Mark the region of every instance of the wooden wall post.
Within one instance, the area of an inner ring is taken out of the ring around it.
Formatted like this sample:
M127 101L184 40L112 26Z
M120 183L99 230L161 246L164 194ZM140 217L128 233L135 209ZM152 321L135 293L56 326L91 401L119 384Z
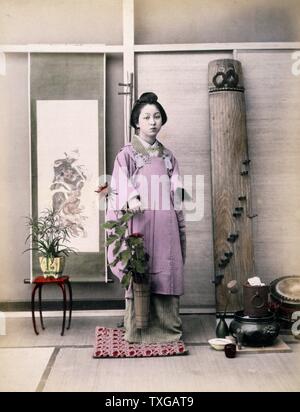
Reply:
M231 303L228 308L229 313L242 308L242 286L249 277L253 276L254 268L252 234L252 219L250 185L250 160L248 156L244 91L241 62L231 59L218 59L210 62L208 68L211 149L212 185L212 205L216 299L216 308L217 312L223 311L228 293L226 286L228 282L233 279L237 280L240 287L238 295L232 296Z

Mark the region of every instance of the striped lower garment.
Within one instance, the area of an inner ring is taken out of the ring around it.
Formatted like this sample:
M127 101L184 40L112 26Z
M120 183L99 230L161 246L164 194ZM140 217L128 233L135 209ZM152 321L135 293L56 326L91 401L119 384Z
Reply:
M182 333L182 322L179 316L179 297L166 295L152 294L150 301L150 315L148 328L144 329L136 329L135 324L135 316L133 299L126 299L126 306L124 319L125 333L125 340L131 343L157 343L177 341L181 339Z

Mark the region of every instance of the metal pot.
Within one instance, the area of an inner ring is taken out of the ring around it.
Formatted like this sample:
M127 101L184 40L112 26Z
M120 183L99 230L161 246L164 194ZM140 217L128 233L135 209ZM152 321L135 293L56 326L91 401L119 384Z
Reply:
M269 310L268 300L269 290L269 286L252 286L247 284L243 286L244 311L244 315L247 315L251 317L261 317L268 316Z
M250 317L245 315L243 311L237 311L234 315L234 319L230 325L230 331L233 336L238 340L238 342L246 346L253 346L257 347L266 346L272 345L274 341L278 335L280 330L280 324L277 322L275 314L270 312L267 316L261 317Z

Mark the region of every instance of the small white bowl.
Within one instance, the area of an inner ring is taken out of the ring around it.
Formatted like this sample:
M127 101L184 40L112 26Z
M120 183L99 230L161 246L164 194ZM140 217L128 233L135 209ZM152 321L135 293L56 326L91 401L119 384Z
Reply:
M216 350L224 350L225 345L228 344L232 343L232 341L228 339L219 338L216 338L208 340L208 343Z

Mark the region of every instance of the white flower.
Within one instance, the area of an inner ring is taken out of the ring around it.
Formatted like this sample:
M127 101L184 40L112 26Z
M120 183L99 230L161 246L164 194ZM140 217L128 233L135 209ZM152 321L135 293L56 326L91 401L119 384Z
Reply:
M144 160L142 156L141 155L137 155L139 156L136 156L136 164L137 168L139 168L143 167L145 163L144 164Z

